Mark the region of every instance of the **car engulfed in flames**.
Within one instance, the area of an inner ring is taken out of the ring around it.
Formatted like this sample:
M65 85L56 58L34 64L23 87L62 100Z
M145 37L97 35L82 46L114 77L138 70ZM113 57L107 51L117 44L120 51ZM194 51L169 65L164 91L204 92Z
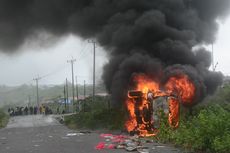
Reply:
M138 74L133 79L136 85L133 89L128 91L127 98L125 103L128 111L128 118L125 124L126 130L132 134L136 134L140 136L155 136L159 131L160 122L160 118L163 112L167 116L168 120L169 126L176 129L179 125L179 120L180 104L187 106L192 106L195 94L195 86L188 76L184 74L177 76L172 76L165 82L163 86L158 82L153 80L149 77L143 74Z

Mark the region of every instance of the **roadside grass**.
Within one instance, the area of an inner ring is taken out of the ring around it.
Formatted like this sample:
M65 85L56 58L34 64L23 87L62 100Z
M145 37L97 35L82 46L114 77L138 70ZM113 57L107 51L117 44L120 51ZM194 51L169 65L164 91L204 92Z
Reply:
M82 110L78 113L74 115L69 116L65 116L64 123L66 125L70 128L75 129L90 129L94 130L99 129L107 129L111 130L122 129L124 128L125 114L123 110L111 108L110 107L109 97L96 96L94 102L92 102L92 97L90 97L86 98L82 105ZM76 104L75 103L75 107L78 108Z
M4 111L0 109L0 128L2 128L6 126L8 122L9 118L9 117Z
M90 112L81 112L78 114L73 115L69 116L66 116L64 122L69 128L76 129L89 129L93 130L100 129L107 129L112 130L123 129L124 125L124 116L122 112L118 110L112 109L101 109L103 110L98 110Z

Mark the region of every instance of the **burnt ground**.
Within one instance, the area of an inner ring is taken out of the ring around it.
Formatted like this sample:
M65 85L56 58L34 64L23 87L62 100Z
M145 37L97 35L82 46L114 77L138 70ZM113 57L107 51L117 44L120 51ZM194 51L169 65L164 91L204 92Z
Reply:
M128 152L123 149L110 149L96 150L95 146L100 142L105 140L99 137L102 132L94 131L89 132L91 133L78 133L78 131L71 130L64 126L54 119L54 116L47 116L37 115L35 116L28 116L12 117L6 128L0 130L0 153L123 153ZM145 145L148 146L150 150L150 153L181 153L181 151L175 148L168 145L164 145L156 143L149 143ZM138 151L133 151L135 153Z

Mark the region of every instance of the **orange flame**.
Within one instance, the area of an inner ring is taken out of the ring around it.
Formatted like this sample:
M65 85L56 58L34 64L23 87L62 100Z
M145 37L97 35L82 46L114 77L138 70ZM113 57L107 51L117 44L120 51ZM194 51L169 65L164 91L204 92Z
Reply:
M169 92L173 94L175 94L179 97L177 99L173 98L170 98L169 101L169 115L168 120L171 127L177 128L179 125L179 110L180 102L185 105L190 105L190 107L193 103L194 98L195 94L195 87L193 83L190 80L187 75L179 75L181 76L173 77L169 78L169 79L166 84L165 87L168 91Z
M134 81L137 82L137 86L135 90L142 91L142 93L146 96L143 98L147 98L147 94L148 90L150 90L154 92L158 91L160 87L159 88L159 83L155 82L151 79L145 75L141 74L140 75L136 75L134 78Z
M168 109L169 107L168 121L170 126L175 128L179 126L179 109L180 103L187 105L191 105L193 102L195 94L195 87L193 83L192 83L187 75L174 76L169 78L165 85L166 92L160 91L160 83L153 80L147 76L142 74L134 76L133 80L136 84L136 86L133 90L142 92L141 96L133 98L128 95L126 102L126 106L129 114L129 117L125 124L125 126L128 132L135 131L141 136L152 136L157 135L158 129L154 128L154 121L152 116L146 119L145 112L146 110L153 111L151 107L152 105L147 99L147 94L150 89L154 94L154 98L166 96L168 97Z
M181 76L173 77L169 78L169 79L166 84L165 87L168 91L168 92L177 94L181 99L181 102L186 105L191 105L193 102L195 94L195 87L193 83L190 80L187 75L179 75Z
M127 109L129 112L129 120L127 120L125 125L128 132L132 131L137 125L135 110L135 105L134 101L130 100L127 100L126 103Z
M173 98L169 98L169 112L168 121L170 126L174 128L177 128L179 125L179 101L177 99Z
M149 90L150 90L155 93L159 93L156 91L159 91L159 83L156 82L151 79L145 75L138 75L134 77L134 83L135 81L137 85L135 89L133 90L140 91L141 91L142 95L141 99L139 99L139 105L138 103L137 105L135 100L131 98L127 99L126 104L127 109L129 113L129 119L126 121L125 126L128 132L133 131L133 130L138 131L140 136L154 136L156 131L156 129L153 133L154 129L148 125L154 124L152 118L148 118L150 119L146 121L143 114L145 109L147 110L151 109L150 106L149 102L147 100L147 94ZM135 111L137 111L137 109L140 113L139 120L143 121L141 123L137 121L137 117Z

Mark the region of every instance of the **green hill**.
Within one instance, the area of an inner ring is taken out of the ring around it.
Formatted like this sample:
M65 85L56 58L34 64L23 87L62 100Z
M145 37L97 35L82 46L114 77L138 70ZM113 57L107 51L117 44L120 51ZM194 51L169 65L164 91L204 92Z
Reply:
M36 104L36 97L37 93L36 90L36 86L30 85L22 85L20 86L11 87L7 86L0 86L0 107L6 106L6 107L10 106L14 106L18 105L19 106L23 106L29 103L29 100L32 105ZM64 97L64 92L63 94L64 89L64 85L63 84L61 85L43 85L39 86L39 98L40 100L49 99L55 99L59 97ZM96 89L96 93L106 93L105 89L103 85L97 85L95 91ZM86 95L92 95L92 85L86 85ZM78 86L78 91L79 95L83 95L84 93L84 88L83 84ZM71 84L68 84L68 94L70 98L72 95L72 88ZM75 96L76 94L76 88L75 90Z

